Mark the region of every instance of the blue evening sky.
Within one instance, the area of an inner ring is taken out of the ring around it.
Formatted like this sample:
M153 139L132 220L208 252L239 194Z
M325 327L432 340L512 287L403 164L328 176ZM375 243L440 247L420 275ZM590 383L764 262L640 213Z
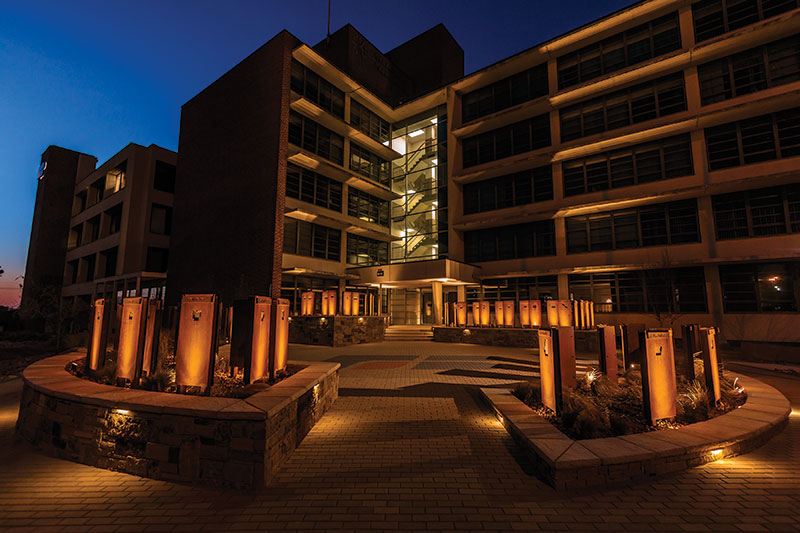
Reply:
M0 264L6 271L0 279L0 305L17 305L19 297L17 276L23 275L37 182L36 174L41 154L50 143L94 155L102 163L128 143L157 144L175 151L177 146L181 105L282 29L286 29L311 46L325 37L328 0L259 1L253 0L141 0L126 2L115 0L5 0L0 3ZM621 0L512 1L508 0L408 0L388 2L376 0L332 0L332 32L349 22L385 52L442 21L464 49L467 74L522 50L612 12L632 2Z

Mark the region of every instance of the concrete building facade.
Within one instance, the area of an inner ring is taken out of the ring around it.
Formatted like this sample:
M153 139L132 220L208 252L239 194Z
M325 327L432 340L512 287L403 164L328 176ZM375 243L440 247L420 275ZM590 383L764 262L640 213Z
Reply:
M594 300L598 322L673 327L694 322L718 326L725 341L742 344L770 342L799 347L800 261L800 98L800 10L796 1L646 0L464 77L462 49L441 25L383 55L349 24L312 48L284 31L183 106L168 297L174 304L183 292L219 292L225 302L255 293L288 298L297 312L302 291L347 288L366 293L364 312L388 314L394 323L439 323L451 321L446 304L457 301L570 298Z
M42 305L59 306L62 319L73 318L79 330L86 326L91 303L95 298L140 295L160 299L164 297L172 217L176 153L154 145L146 147L131 143L96 169L97 160L92 156L52 146L43 154L21 309L33 311ZM41 293L34 293L44 268L49 269L50 290L57 295L43 300ZM44 226L48 233L43 237ZM57 185L59 190L50 192Z

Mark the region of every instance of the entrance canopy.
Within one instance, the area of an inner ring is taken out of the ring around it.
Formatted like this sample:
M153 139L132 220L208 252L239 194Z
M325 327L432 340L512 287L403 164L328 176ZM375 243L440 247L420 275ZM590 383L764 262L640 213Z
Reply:
M443 285L470 285L479 283L478 277L480 267L448 259L436 259L376 266L348 268L348 273L358 275L358 280L352 283L376 286L380 285L384 288L412 288L429 285L435 282L439 282Z

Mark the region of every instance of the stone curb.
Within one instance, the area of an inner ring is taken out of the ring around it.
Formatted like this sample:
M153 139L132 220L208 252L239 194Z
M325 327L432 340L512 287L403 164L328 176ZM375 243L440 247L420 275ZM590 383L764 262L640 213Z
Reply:
M602 485L679 471L713 461L749 452L762 445L786 425L791 409L789 401L776 389L754 378L742 376L729 371L727 375L738 379L748 394L748 400L742 407L713 419L672 430L663 430L638 434L576 441L565 435L513 395L510 390L481 388L482 395L496 413L509 433L533 458L538 476L558 490Z
M300 397L303 393L321 382L340 367L340 363L290 361L291 363L306 366L302 370L266 390L243 399L183 395L134 389L126 389L97 383L74 376L65 370L67 364L84 356L83 351L77 350L72 352L47 358L32 364L23 371L24 384L39 392L61 399L102 407L149 413L170 414L234 420L264 420L274 416L289 403Z

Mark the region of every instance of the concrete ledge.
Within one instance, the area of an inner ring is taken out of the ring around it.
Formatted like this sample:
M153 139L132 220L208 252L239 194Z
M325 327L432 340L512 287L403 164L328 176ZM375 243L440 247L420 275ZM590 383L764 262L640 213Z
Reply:
M523 347L534 348L538 347L538 328L504 327L467 327L433 326L433 340L438 342L464 343L496 346ZM598 336L595 330L575 330L575 341L577 350L595 352L599 350Z
M729 376L737 377L748 394L748 401L740 408L707 421L672 430L663 430L623 436L575 441L564 434L507 390L487 388L481 388L482 395L500 418L506 429L533 459L539 477L558 490L580 488L633 480L682 470L716 460L749 452L759 447L786 426L791 409L789 401L777 390L756 379L727 372Z
M244 399L190 396L113 387L78 378L66 371L65 366L85 354L78 351L42 360L29 366L23 373L24 382L16 434L47 454L86 464L152 478L228 487L247 488L262 486L269 482L314 425L331 406L338 396L338 363L307 363L291 361L306 366L299 372L263 391Z

